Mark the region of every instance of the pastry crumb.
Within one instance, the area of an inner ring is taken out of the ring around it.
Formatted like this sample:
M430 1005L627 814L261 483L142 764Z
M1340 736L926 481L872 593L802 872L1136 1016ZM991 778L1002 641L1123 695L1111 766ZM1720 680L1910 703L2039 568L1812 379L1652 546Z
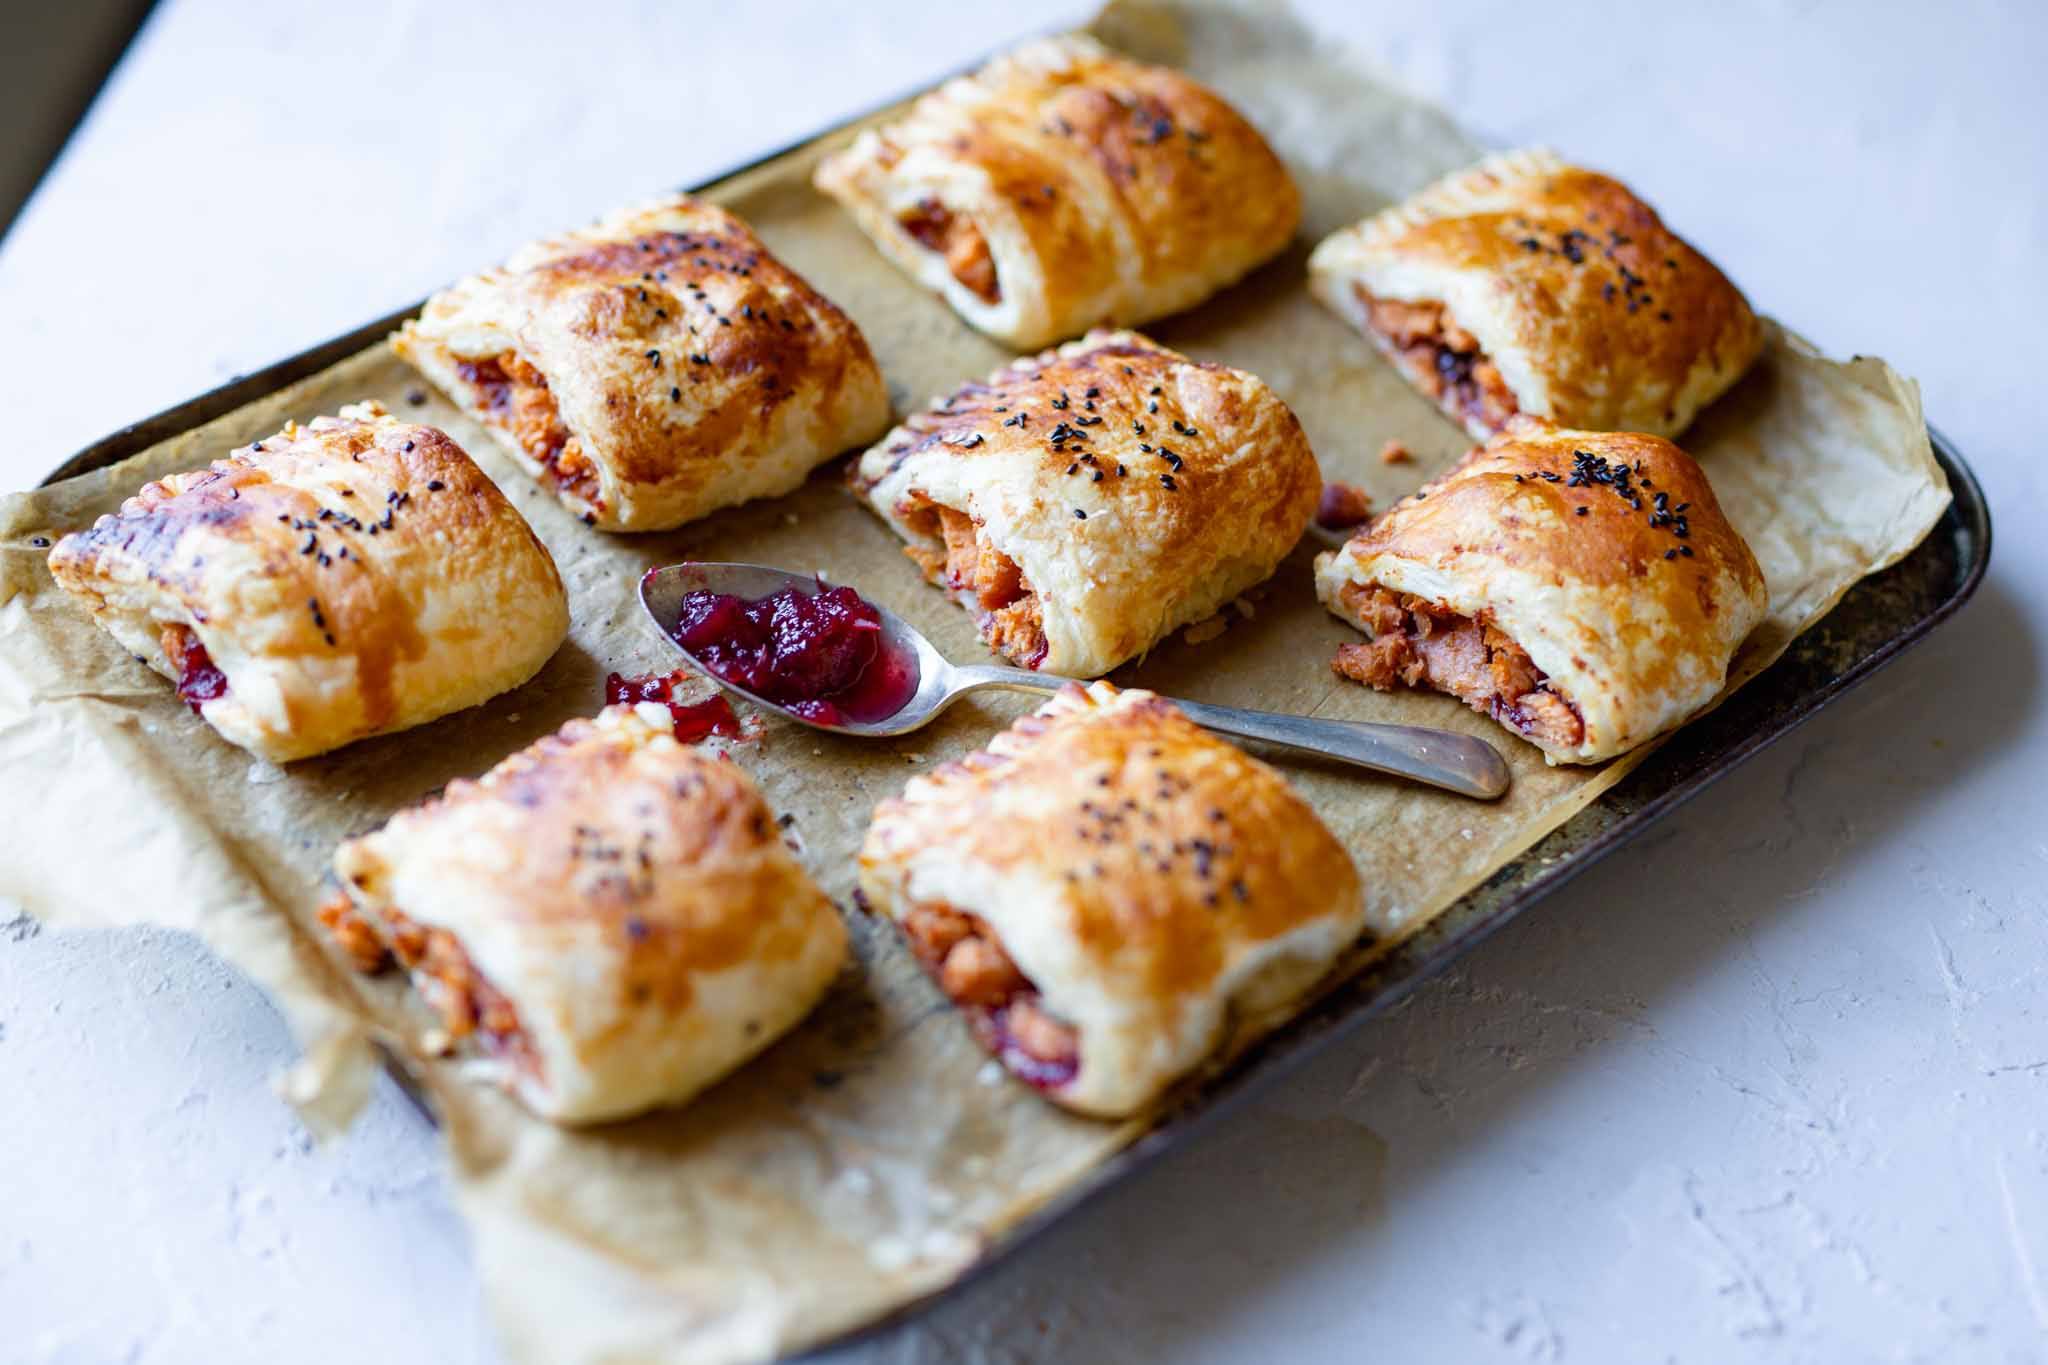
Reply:
M1408 463L1414 459L1412 453L1406 445L1398 439L1389 439L1383 445L1379 453L1379 461L1385 465L1392 465Z
M1326 530L1337 531L1347 530L1369 520L1373 512L1373 499L1367 491L1354 485L1340 482L1329 482L1324 485L1314 518L1316 525Z
M1188 627L1184 632L1183 637L1186 645L1200 645L1218 637L1226 631L1227 623L1221 614L1214 614Z
M1256 614L1256 607L1248 597L1240 596L1233 601L1231 605L1242 617L1248 620L1254 618Z

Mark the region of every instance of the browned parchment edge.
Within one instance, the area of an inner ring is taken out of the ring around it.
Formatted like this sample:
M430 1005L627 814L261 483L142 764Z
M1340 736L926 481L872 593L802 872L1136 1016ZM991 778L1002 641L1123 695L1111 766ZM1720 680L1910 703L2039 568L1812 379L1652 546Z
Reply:
M1300 1013L1197 1081L1152 1117L1150 1128L1067 1188L1019 1217L952 1280L862 1325L802 1351L804 1359L899 1326L981 1277L1070 1212L1205 1129L1283 1075L1401 1001L1416 987L1542 898L1634 838L1900 656L1957 612L1978 588L1990 561L1991 520L1980 484L1957 448L1930 425L1931 450L1951 483L1951 503L1925 539L1897 564L1857 582L1822 620L1797 636L1783 656L1707 715L1688 723L1629 775L1558 827ZM423 306L424 300L123 427L81 449L45 477L44 485L96 471L202 425L376 345ZM705 194L781 159L907 105L906 98L783 146L685 190ZM403 1065L385 1049L386 1069L430 1123L434 1115Z

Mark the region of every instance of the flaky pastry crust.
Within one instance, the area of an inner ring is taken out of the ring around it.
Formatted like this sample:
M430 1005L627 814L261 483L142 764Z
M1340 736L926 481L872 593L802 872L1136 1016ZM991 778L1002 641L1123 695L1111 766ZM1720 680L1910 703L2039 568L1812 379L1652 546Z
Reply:
M1057 674L1094 677L1141 653L1181 625L1202 619L1269 575L1296 543L1313 513L1321 490L1317 463L1296 417L1263 382L1242 371L1196 362L1132 332L1099 332L996 371L985 384L968 384L911 418L862 455L851 475L853 489L902 537L939 584L984 617L984 635L1019 663ZM1017 607L991 591L985 564L992 555L1011 566L1007 588L1036 603L1042 637L1003 636L996 630ZM957 552L945 567L942 508L957 537L970 525L985 566L980 581L969 581Z
M1576 429L1636 431L1671 437L1737 381L1762 351L1763 330L1743 296L1716 267L1665 226L1656 212L1615 179L1566 163L1546 150L1498 154L1322 241L1309 259L1312 292L1362 331L1477 439L1486 440L1513 411ZM1458 344L1432 350L1431 330L1438 327ZM1441 324L1417 318L1417 309L1441 310Z
M677 195L521 249L507 263L440 292L392 338L393 348L497 436L513 457L589 523L608 530L661 531L742 501L790 492L821 462L872 437L889 422L887 390L861 331L844 313L774 257L740 218L714 205Z
M846 930L834 907L789 851L754 781L742 767L719 754L677 742L662 707L613 706L513 754L478 780L453 782L443 794L338 847L333 869L355 912L387 929L394 910L413 926L451 933L481 982L517 1012L516 1033L478 1061L538 1114L558 1122L595 1122L682 1103L768 1046L814 1007L846 958Z
M1333 612L1372 635L1376 623L1362 608L1361 590L1379 588L1495 630L1533 662L1540 691L1561 698L1583 723L1576 742L1561 742L1498 708L1495 716L1543 749L1549 762L1593 763L1621 754L1682 723L1718 696L1737 648L1767 613L1770 599L1757 560L1723 513L1699 464L1669 441L1652 435L1547 429L1525 417L1412 496L1403 500L1341 548L1317 556L1318 596Z
M276 763L305 758L368 736L402 730L485 701L532 678L567 634L568 603L552 558L515 508L449 436L434 428L397 420L372 402L285 429L200 469L150 483L91 528L62 538L48 559L56 583L80 598L123 647L175 683L191 677L182 660L196 641L226 687L185 692L200 715L227 740Z
M862 132L851 146L820 163L815 183L845 206L879 249L923 286L942 295L974 327L1015 348L1034 349L1101 324L1136 325L1191 307L1282 250L1299 224L1302 202L1289 173L1257 131L1217 95L1175 71L1122 58L1089 37L1075 35L1034 41L925 96L901 122Z
M1069 687L968 758L913 779L900 796L878 805L859 860L860 887L867 906L908 928L921 910L945 905L984 924L1056 1027L1070 1032L1074 1056L1058 1073L1036 1070L1009 1043L1003 1018L977 1015L982 1040L1060 1105L1102 1117L1134 1113L1210 1055L1234 1024L1270 1023L1301 1000L1363 929L1360 880L1343 848L1276 772L1199 729L1165 698L1100 683Z

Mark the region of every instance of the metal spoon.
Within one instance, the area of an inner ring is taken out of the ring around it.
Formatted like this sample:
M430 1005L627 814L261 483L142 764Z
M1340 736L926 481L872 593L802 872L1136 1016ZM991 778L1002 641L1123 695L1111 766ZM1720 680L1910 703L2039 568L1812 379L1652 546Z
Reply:
M1504 793L1510 781L1507 766L1495 748L1478 738L1428 728L1330 720L1175 700L1175 705L1204 728L1405 777L1471 797L1493 799ZM945 659L920 632L877 603L885 645L915 659L918 676L915 691L899 710L879 720L822 724L719 677L687 650L682 651L692 664L721 685L760 706L819 729L867 738L903 735L927 725L958 698L974 691L989 688L1051 694L1072 680L1014 668L983 665L956 666ZM821 581L812 576L751 564L690 562L649 572L640 582L641 603L665 639L676 645L675 629L684 595L700 589L754 600L787 588L813 593Z

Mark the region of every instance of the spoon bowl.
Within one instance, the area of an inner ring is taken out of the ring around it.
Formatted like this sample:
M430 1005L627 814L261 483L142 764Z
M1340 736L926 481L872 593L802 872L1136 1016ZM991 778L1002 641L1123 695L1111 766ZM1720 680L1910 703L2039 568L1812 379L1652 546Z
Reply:
M721 686L759 706L819 730L860 737L884 738L912 733L930 723L959 698L977 690L997 689L1049 694L1076 680L1009 667L952 664L922 633L880 604L870 602L881 623L878 646L915 675L903 704L885 716L824 719L766 697L719 674L708 662L680 644L676 632L685 595L703 590L753 601L789 588L808 594L834 586L819 576L742 563L688 562L651 570L639 582L640 603L661 634L696 668ZM1203 728L1404 777L1478 799L1496 799L1508 789L1507 764L1490 744L1475 737L1429 728L1330 720L1175 700L1175 705Z

